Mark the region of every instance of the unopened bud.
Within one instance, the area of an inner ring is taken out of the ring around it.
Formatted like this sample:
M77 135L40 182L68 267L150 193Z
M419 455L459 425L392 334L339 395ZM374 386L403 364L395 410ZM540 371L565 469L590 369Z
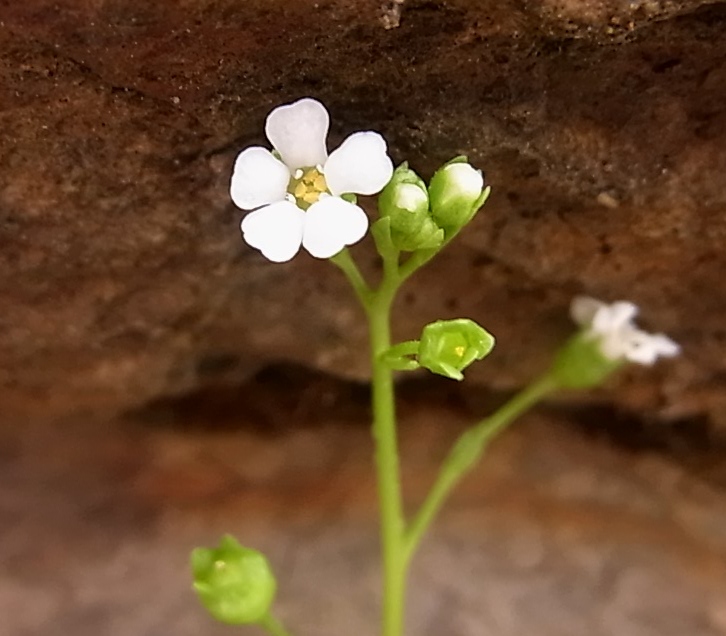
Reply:
M421 336L417 358L420 365L437 374L457 380L463 380L462 371L473 362L481 359L491 352L495 342L494 337L474 321L467 319L457 319L453 320L442 320L429 324L424 328Z
M477 170L468 163L464 156L453 160L438 170L434 175L429 186L430 207L433 219L439 227L443 228L448 236L468 223L483 204L488 196L490 189L484 187L484 180L481 171Z
M264 555L254 550L243 547L231 535L225 535L217 549L197 548L191 554L191 564L194 580L194 587L202 603L215 619L228 624L251 624L260 622L268 613L276 592L276 581L268 562Z
M390 218L391 238L395 248L406 251L415 251L421 249L432 249L440 246L444 238L444 234L433 221L429 209L429 200L425 184L415 172L409 169L407 163L403 163L394 172L392 179L379 195L378 204L381 216Z

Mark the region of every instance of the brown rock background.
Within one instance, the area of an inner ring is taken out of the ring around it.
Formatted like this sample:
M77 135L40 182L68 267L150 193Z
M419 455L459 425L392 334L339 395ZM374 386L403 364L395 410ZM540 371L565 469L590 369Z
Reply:
M566 306L576 292L640 303L644 326L673 335L684 347L683 357L650 370L630 369L602 391L569 398L530 418L495 447L491 461L463 488L422 556L411 593L411 633L445 636L545 634L726 635L723 464L726 394L726 3L695 0L325 0L24 0L0 0L0 618L1 636L108 634L112 636L218 633L190 599L184 566L187 548L228 529L270 551L283 580L281 611L305 634L374 633L376 596L375 525L366 430L364 324L342 277L329 265L301 255L288 265L271 265L241 243L237 226L241 215L227 197L230 168L239 149L263 141L263 121L270 108L305 95L317 97L332 111L331 147L357 129L383 132L395 161L409 160L425 177L453 155L464 153L485 170L494 192L485 209L452 247L413 279L397 305L396 335L411 338L432 318L474 317L497 335L498 347L459 390L424 380L404 386L404 439L410 504L420 498L454 432L538 372L570 328ZM354 249L367 274L376 276L375 255L366 243ZM332 603L320 594L321 580L351 594Z
M723 419L726 297L722 283L726 221L725 6L719 2L407 2L384 7L376 2L55 2L6 0L0 6L0 392L6 414L51 416L86 410L123 411L158 396L185 393L207 383L236 382L270 360L290 360L345 376L366 377L362 321L339 275L326 264L303 257L286 266L271 266L239 242L239 213L227 198L230 165L239 148L261 142L264 117L274 105L308 94L322 99L332 111L332 143L354 130L374 127L387 137L395 160L409 159L425 176L451 156L464 152L486 171L495 192L485 212L433 269L419 275L398 307L400 336L411 337L431 318L468 314L486 324L499 337L498 351L473 377L491 386L514 387L542 367L558 341L570 330L565 308L573 293L586 292L608 299L627 297L643 305L645 322L674 336L686 349L681 362L624 381L617 398L637 409L679 418L701 414ZM359 257L372 262L371 250L362 246Z
M188 551L195 545L215 543L225 531L268 553L281 582L277 609L297 635L377 634L379 572L366 390L301 371L277 369L260 375L241 389L161 404L118 425L77 419L58 425L0 428L0 635L5 636L135 636L228 634L231 628L211 622L192 597L186 564ZM620 635L631 636L718 636L726 633L726 505L717 472L706 471L702 449L697 470L659 449L608 443L601 434L614 423L585 410L566 418L561 410L539 410L493 445L484 463L460 487L416 559L410 585L408 634L428 636ZM411 510L422 498L446 449L474 414L450 394L414 383L403 388L401 399L401 441L408 506ZM239 633L262 634L252 628Z

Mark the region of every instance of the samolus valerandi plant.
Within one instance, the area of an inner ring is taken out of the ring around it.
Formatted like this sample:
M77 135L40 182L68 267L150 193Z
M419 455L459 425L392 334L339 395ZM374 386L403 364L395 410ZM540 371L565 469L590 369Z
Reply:
M552 365L496 412L467 429L453 445L424 503L411 515L406 515L400 481L394 394L394 372L420 369L461 381L468 366L491 353L495 337L471 319L440 320L424 326L418 340L391 343L390 314L396 294L409 277L446 247L485 204L490 192L481 172L464 157L455 157L434 173L428 184L404 162L394 170L384 139L374 131L354 132L329 155L326 144L330 116L317 100L306 98L271 111L264 130L273 150L255 146L243 150L236 159L231 180L231 198L238 207L249 211L240 224L244 241L275 263L290 261L303 248L316 258L327 259L344 272L369 324L373 423L380 515L383 581L381 636L401 636L404 628L404 605L408 567L425 533L457 483L479 461L489 442L517 417L557 389L578 389L596 386L629 362L652 366L658 357L677 356L680 347L665 335L645 333L634 325L637 307L625 301L608 304L586 297L574 298L569 311L580 329L555 353ZM277 585L266 557L226 535L216 549L198 548L192 554L193 585L202 603L216 619L233 625L256 624L275 636L291 634L271 612ZM383 264L380 279L372 285L361 272L347 248L364 238L369 230ZM371 224L356 195L377 195L378 218Z

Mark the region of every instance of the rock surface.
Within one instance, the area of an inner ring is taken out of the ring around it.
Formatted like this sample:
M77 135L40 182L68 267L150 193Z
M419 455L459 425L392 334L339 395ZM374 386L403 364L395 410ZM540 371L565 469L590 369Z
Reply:
M235 384L269 361L288 360L352 377L365 378L364 324L340 276L327 264L301 256L287 266L271 266L239 241L239 214L227 197L228 178L236 151L262 141L263 118L273 106L309 94L323 100L332 111L332 143L355 130L373 128L385 134L395 160L407 159L425 175L453 155L466 152L485 172L495 191L485 211L435 267L418 275L398 306L398 335L413 338L428 319L466 315L480 320L498 336L498 351L471 378L497 388L515 387L540 368L570 327L565 310L572 294L585 292L608 299L627 297L643 305L647 325L667 332L684 345L684 358L655 372L624 377L612 398L635 410L679 419L705 415L722 424L726 410L726 293L722 278L726 265L726 3L694 0L540 0L492 2L473 0L382 2L371 0L157 1L0 0L0 397L4 418L55 417L90 411L116 414L163 395L179 395L208 385ZM368 273L376 271L369 246L356 250Z
M298 373L267 374L232 392L201 395L182 404L160 403L135 415L123 428L77 418L63 426L37 423L24 429L0 428L0 636L91 636L226 635L230 628L212 623L192 596L187 568L188 551L195 545L215 543L223 531L268 552L280 580L279 612L298 636L377 634L378 567L375 490L372 478L365 389ZM521 636L525 635L714 636L726 634L726 505L717 481L690 476L677 456L619 449L593 433L593 419L578 431L558 412L538 411L491 446L486 462L464 482L415 561L409 601L409 634L421 636ZM402 450L409 510L420 501L455 434L474 418L453 396L410 385L402 398ZM292 390L280 398L282 379Z
M301 256L288 265L272 266L242 244L227 191L231 164L241 147L263 142L263 119L272 107L307 94L323 100L332 113L331 144L362 128L382 131L396 161L407 159L424 175L460 152L484 169L495 191L485 210L435 266L418 274L397 304L397 336L410 339L430 319L468 315L489 327L499 339L494 355L471 371L463 393L436 394L446 381L403 386L403 444L409 505L419 502L439 460L466 419L461 398L478 414L541 368L571 327L566 314L571 295L584 292L611 300L626 297L644 306L644 325L670 334L685 346L683 358L648 371L630 370L586 406L562 402L531 416L492 448L489 462L465 483L419 557L411 591L410 633L430 636L529 635L715 636L726 633L726 477L719 431L726 430L726 179L726 3L695 0L184 0L0 0L0 636L134 636L224 634L192 601L186 571L187 550L228 530L268 551L281 576L281 612L301 634L374 634L378 577L375 512L364 383L308 382L293 374L252 375L282 360L365 381L364 323L342 278L330 265ZM369 277L378 270L369 244L354 250ZM321 589L347 590L332 601Z

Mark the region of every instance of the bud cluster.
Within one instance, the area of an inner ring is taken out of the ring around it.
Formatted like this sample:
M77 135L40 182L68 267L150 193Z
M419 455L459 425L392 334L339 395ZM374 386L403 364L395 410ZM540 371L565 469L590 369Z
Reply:
M405 162L396 169L391 180L379 196L378 205L382 218L389 219L392 244L399 250L411 252L438 248L470 221L489 196L490 188L485 186L482 173L469 164L466 157L457 157L440 168L434 175L427 188L424 182Z

